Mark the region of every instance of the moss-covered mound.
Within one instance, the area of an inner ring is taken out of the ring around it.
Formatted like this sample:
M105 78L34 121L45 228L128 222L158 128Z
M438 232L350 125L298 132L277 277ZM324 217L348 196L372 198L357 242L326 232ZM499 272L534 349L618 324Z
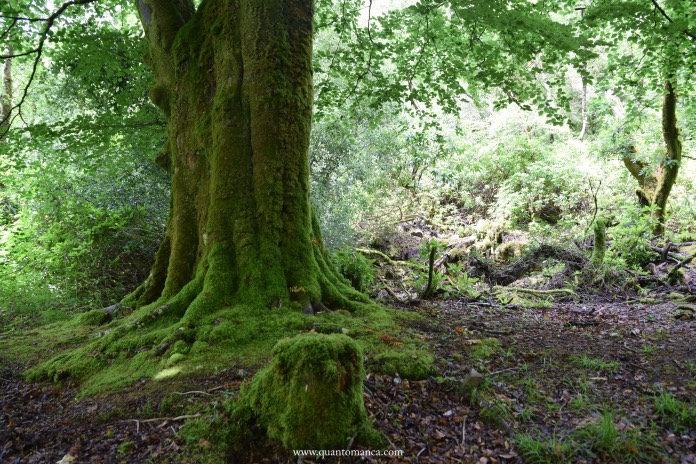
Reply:
M361 351L352 339L344 335L303 334L292 338L286 338L276 344L271 365L257 374L249 387L242 391L236 410L236 414L255 418L258 424L267 430L269 438L280 441L286 449L344 449L352 439L364 437L371 431L363 401L363 380L364 374Z

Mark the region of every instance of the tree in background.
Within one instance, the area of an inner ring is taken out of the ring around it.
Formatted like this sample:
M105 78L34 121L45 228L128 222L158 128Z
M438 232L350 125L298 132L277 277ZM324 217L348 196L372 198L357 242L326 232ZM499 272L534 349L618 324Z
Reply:
M694 49L696 45L696 20L693 13L693 6L683 1L666 1L663 6L658 0L629 0L615 1L595 0L585 5L581 27L602 37L596 45L605 47L609 62L605 76L599 77L599 87L612 90L613 114L627 127L622 130L630 133L630 125L645 108L651 108L661 95L662 136L664 143L664 151L657 161L652 163L640 157L633 142L629 140L622 149L624 165L639 184L636 194L641 205L649 208L654 222L653 234L664 235L667 200L677 177L682 159L682 149L677 122L678 98L680 94L687 105L693 105L696 63Z

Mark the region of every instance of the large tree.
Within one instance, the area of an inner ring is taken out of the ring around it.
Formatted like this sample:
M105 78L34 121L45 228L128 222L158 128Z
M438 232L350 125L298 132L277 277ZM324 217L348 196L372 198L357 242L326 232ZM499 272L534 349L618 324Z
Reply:
M166 236L158 252L149 279L128 299L142 305L156 302L191 320L197 313L239 302L252 303L267 307L276 307L290 300L299 302L306 313L327 307L351 307L348 297L361 300L329 266L309 199L308 149L312 114L312 37L313 9L312 0L206 0L196 9L192 0L138 0L138 8L148 45L147 59L157 80L149 95L168 119L168 138L158 159L172 175L171 209Z

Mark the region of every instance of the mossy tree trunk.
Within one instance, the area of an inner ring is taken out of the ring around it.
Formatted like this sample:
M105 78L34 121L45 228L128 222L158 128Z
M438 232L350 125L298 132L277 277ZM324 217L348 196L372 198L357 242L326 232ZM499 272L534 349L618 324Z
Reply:
M293 300L308 313L328 306L349 309L352 301L363 299L330 266L322 246L320 232L309 202L309 173L308 152L312 107L312 0L204 0L197 10L192 0L136 0L148 45L148 59L157 80L149 95L168 120L168 139L157 161L171 171L171 210L166 235L147 281L125 301L140 306L148 304L161 305L189 320L220 307L240 303L273 308Z
M677 100L672 81L668 79L665 84L665 93L662 106L662 131L666 149L665 156L653 173L647 172L647 166L644 162L634 159L629 152L624 158L623 162L631 174L638 182L640 186L636 191L640 205L653 207L653 217L655 224L653 231L654 235L660 235L664 234L665 213L668 197L677 178L678 172L682 157L682 147L679 138L676 115L676 104Z

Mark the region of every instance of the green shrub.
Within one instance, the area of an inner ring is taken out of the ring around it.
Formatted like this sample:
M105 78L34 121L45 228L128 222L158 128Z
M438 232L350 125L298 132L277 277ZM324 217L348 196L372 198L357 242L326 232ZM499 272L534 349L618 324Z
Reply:
M361 291L366 291L375 280L375 276L373 266L373 261L368 259L361 253L349 248L343 248L333 253L331 257L336 267L341 274L350 281L353 287Z

